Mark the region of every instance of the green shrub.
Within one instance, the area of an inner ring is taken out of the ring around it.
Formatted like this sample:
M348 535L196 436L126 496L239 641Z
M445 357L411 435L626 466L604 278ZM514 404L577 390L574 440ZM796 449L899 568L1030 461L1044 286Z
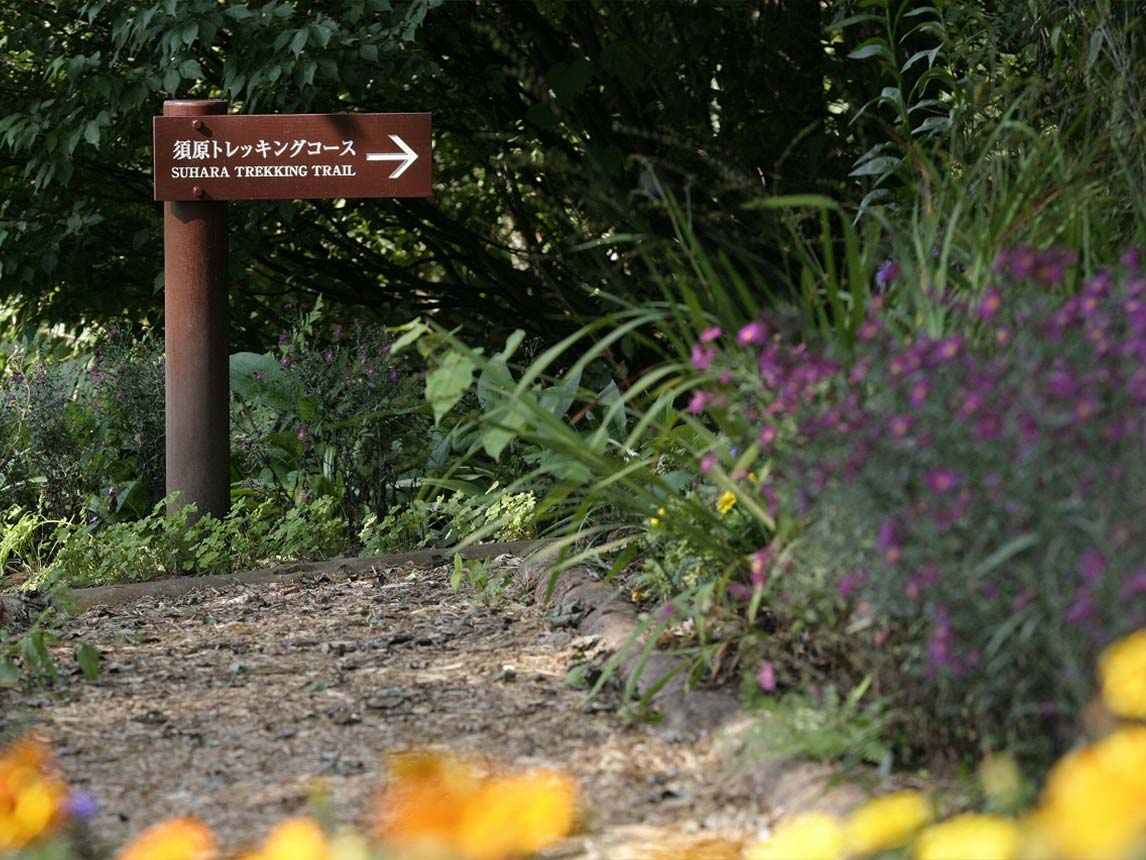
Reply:
M187 505L167 514L168 499L161 500L149 515L140 519L118 522L100 528L93 524L64 523L52 534L57 548L52 562L25 583L25 588L41 588L58 583L81 587L147 580L176 573L224 573L261 567L289 561L327 558L345 549L346 524L334 500L326 496L285 510L274 501L246 497L238 499L224 520L207 515L194 520L194 505Z
M731 431L729 442L745 450L738 460L722 453L712 467L744 472L754 458L769 457L769 471L741 486L801 528L789 546L792 564L770 553L758 584L781 631L809 622L809 634L834 646L827 656L843 668L875 673L877 693L898 705L899 729L915 748L1006 748L1041 757L1072 741L1080 708L1094 693L1090 670L1102 646L1145 623L1141 561L1146 550L1142 496L1146 447L1146 288L1137 251L1126 254L1122 268L1099 273L1071 298L1055 296L1076 258L1070 251L1021 247L1000 257L995 272L1008 286L987 291L976 303L954 303L950 320L968 334L901 336L893 313L872 310L853 364L761 327L741 329L739 343L714 349L698 399L700 414ZM770 657L786 668L799 662L790 633L772 638ZM809 620L808 607L826 603L836 608Z

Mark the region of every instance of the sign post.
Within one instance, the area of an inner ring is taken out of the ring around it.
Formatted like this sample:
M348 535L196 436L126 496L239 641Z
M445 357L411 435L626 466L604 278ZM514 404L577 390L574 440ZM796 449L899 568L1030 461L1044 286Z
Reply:
M180 493L173 506L195 503L199 513L223 517L229 509L229 321L227 201L261 199L423 197L431 195L431 114L228 115L225 100L169 100L164 103L163 116L154 118L153 139L155 200L164 202L164 246L166 390L166 493Z

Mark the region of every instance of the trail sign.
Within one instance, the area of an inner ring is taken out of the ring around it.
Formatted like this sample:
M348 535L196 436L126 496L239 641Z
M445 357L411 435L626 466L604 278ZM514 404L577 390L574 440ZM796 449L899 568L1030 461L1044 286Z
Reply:
M171 201L320 198L422 197L431 194L431 115L427 113L392 113L384 114L163 116L153 118L155 200Z
M194 503L199 514L226 515L230 501L228 228L227 201L257 199L423 197L431 195L431 114L227 115L228 104L221 100L167 100L161 116L153 119L154 200L164 201L166 481L168 495L179 493L173 507Z

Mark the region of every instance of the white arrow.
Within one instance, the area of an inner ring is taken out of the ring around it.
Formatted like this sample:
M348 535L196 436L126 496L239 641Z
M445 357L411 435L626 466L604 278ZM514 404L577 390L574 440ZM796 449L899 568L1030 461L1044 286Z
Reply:
M403 162L390 174L389 179L397 179L418 157L417 153L404 142L402 138L397 135L391 134L390 139L401 148L402 153L366 153L366 161L399 161Z

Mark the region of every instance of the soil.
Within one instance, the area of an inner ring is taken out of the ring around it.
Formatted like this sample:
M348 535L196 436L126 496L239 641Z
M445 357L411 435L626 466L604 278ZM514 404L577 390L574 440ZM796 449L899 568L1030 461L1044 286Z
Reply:
M579 780L584 811L584 832L552 852L552 856L604 860L731 857L766 824L771 810L752 783L727 772L715 737L621 717L615 687L586 703L584 691L569 686L571 668L603 665L607 655L597 638L583 635L528 600L490 600L450 591L450 567L422 562L248 585L231 581L186 594L142 596L121 605L95 607L63 624L64 639L81 638L99 650L103 664L97 681L69 675L58 688L32 695L0 690L4 736L33 727L48 734L71 784L96 794L101 810L92 828L105 845L116 846L160 817L189 814L201 816L234 848L259 838L273 822L303 809L317 779L331 791L340 820L360 821L388 753L417 746L447 748L511 766L551 766L567 770ZM502 555L495 564L510 569L520 560Z

